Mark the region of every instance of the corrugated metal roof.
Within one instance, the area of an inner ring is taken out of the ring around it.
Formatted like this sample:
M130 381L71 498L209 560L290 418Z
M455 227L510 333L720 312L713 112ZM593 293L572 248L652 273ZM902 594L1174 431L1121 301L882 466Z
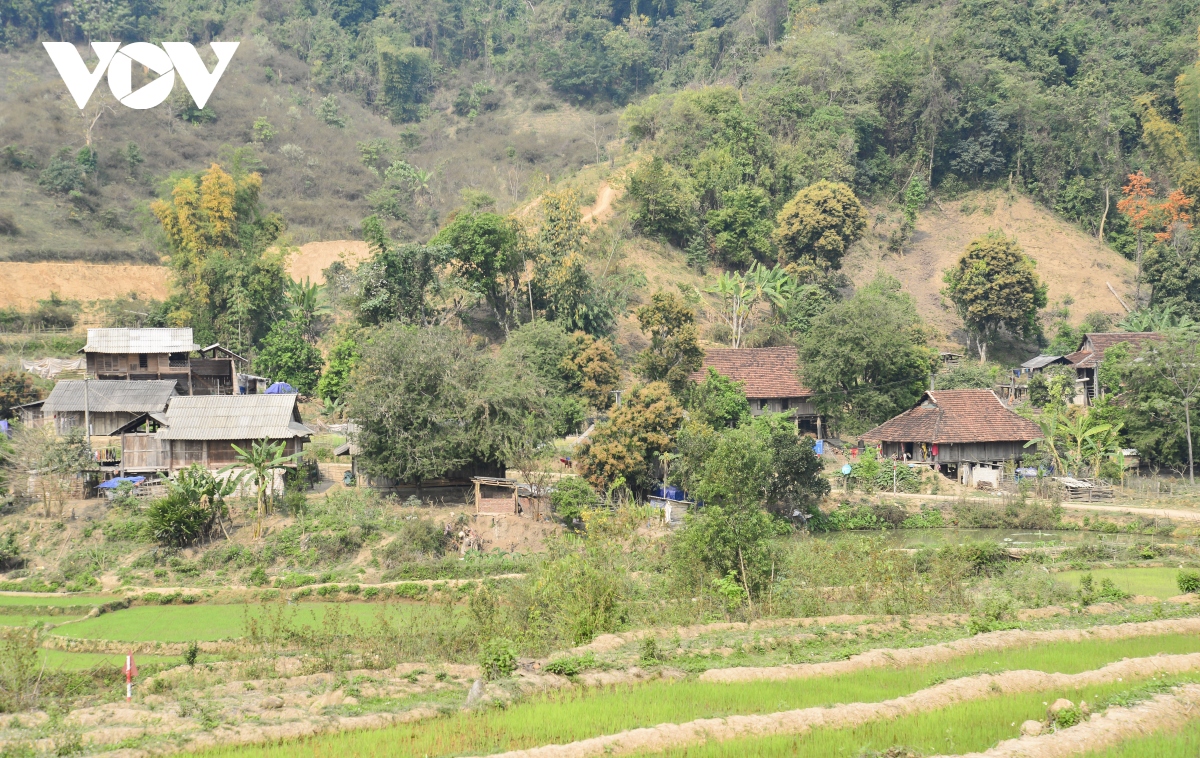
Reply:
M1032 369L1042 368L1063 358L1063 356L1053 355L1039 355L1034 358L1028 360L1021 364L1021 368Z
M310 436L313 432L302 423L297 405L298 395L232 395L217 396L178 397L172 402L166 413L166 428L160 430L158 436L163 439L176 440L257 440L265 437L276 440Z
M65 412L81 412L85 411L84 394L85 383L88 389L87 410L93 413L122 412L143 413L164 411L176 393L177 385L175 380L124 381L120 380L64 380L57 383L43 406L43 413L50 414Z
M88 353L117 354L148 354L198 351L201 347L194 343L193 330L189 328L148 328L142 329L120 328L89 328L87 342L81 352Z

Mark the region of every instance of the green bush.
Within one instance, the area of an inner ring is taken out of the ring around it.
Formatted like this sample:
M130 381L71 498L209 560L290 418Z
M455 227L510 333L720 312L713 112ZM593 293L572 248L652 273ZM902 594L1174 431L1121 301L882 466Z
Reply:
M480 657L480 663L485 680L494 680L510 676L516 669L516 649L512 642L503 638L494 638L485 643L481 648Z
M544 667L545 671L562 676L573 677L586 670L595 668L600 665L596 659L594 653L589 652L582 655L567 656L550 661Z
M176 497L167 497L153 502L147 510L147 527L157 540L164 544L179 547L185 547L190 545L201 537L211 519L210 510Z
M1183 593L1194 593L1200 590L1200 572L1189 570L1180 570L1177 575L1177 583L1179 590Z
M571 524L576 520L581 518L584 510L594 506L597 501L596 494L586 480L581 477L572 476L560 480L556 485L550 497L551 504L555 513L567 524Z
M254 568L250 573L248 577L249 583L256 586L261 586L267 584L269 580L264 567L260 565Z

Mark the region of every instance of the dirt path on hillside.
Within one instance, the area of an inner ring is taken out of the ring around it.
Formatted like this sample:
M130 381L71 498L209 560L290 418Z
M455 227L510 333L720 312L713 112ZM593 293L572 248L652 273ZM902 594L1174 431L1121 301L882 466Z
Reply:
M884 719L894 719L917 713L933 711L961 702L1034 691L1105 684L1131 677L1146 677L1159 674L1177 674L1200 669L1200 652L1183 655L1168 655L1118 661L1097 669L1072 675L1025 670L980 675L952 680L897 698L876 703L863 703L807 708L769 714L706 719L631 730L563 745L554 745L496 754L490 758L576 758L585 756L656 752L709 741L722 742L738 738L801 734L816 728L844 728Z
M582 219L583 223L602 223L612 215L612 202L622 194L605 180L599 187L595 204L583 214Z
M1172 694L1161 694L1150 700L1129 708L1116 706L1076 726L1040 736L1028 736L1004 741L987 751L957 755L952 758L1064 758L1090 751L1095 751L1154 732L1182 728L1192 719L1200 717L1197 707L1200 703L1200 685L1190 684L1177 688Z
M772 667L747 667L711 669L699 675L701 681L718 682L775 681L839 675L876 667L901 667L937 663L980 652L1008 649L1027 645L1090 640L1113 640L1144 636L1200 633L1200 617L1092 627L1087 629L1064 629L1033 631L1021 630L998 631L924 647L876 649L852 656L848 660L806 664L788 664Z

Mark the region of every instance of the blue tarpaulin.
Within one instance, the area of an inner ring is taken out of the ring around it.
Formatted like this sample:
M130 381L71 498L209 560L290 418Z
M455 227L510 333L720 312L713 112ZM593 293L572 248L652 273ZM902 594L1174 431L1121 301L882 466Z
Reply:
M123 483L127 482L133 485L137 485L145 481L145 477L140 476L134 477L119 477L108 480L98 485L97 489L115 489Z
M276 382L266 389L265 394L297 394L297 390L289 384L285 382Z
M814 445L814 452L818 455L822 455L824 446L824 440L815 440Z
M9 422L6 420L0 420L0 433L2 433L7 437L11 437L11 428Z
M681 502L686 501L686 496L682 488L674 486L665 486L667 487L657 486L650 493L652 497Z

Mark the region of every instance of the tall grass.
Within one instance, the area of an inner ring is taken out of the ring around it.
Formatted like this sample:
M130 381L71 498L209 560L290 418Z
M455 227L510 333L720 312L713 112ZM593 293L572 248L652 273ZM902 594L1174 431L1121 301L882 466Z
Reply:
M458 713L447 718L372 731L325 735L293 743L265 747L217 749L204 754L210 756L262 756L274 758L297 755L447 755L484 753L569 742L633 728L739 714L765 713L838 703L878 701L914 692L946 679L984 671L1030 669L1071 673L1093 669L1121 658L1200 651L1200 639L1186 634L1116 641L1090 641L1039 646L1026 649L977 654L935 665L902 669L870 669L834 678L733 684L658 681L641 685L626 685L596 689L568 689L539 696L502 710Z
M1084 689L1053 689L955 704L942 709L889 720L876 721L852 728L819 728L805 734L731 740L720 743L709 743L653 754L665 758L720 758L751 755L760 757L785 756L800 758L827 758L833 756L877 756L884 751L901 745L917 755L942 754L949 755L987 750L1000 741L1018 737L1021 723L1026 720L1042 720L1046 713L1046 704L1063 696L1077 703L1081 700L1094 701L1127 689L1129 684L1119 682L1103 686L1090 686ZM1128 754L1157 758L1160 753L1139 753ZM1172 681L1194 681L1195 677L1181 677Z

